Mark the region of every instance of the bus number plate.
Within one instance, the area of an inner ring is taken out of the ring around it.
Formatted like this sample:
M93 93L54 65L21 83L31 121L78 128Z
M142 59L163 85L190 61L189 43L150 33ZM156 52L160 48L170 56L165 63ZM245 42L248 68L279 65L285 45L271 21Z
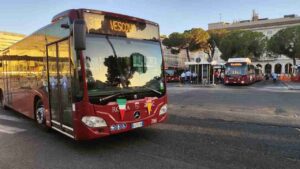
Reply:
M132 123L131 128L132 126L132 129L143 127L143 121L140 122Z

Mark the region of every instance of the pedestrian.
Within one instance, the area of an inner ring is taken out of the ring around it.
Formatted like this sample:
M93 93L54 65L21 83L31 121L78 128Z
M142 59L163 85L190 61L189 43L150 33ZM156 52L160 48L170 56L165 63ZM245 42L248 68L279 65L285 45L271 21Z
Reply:
M181 83L184 84L185 84L186 78L186 73L183 71L180 77L181 77Z
M220 79L219 71L217 69L214 73L214 76L216 80L216 83L219 83L219 77Z
M192 74L192 79L193 83L196 83L197 78L197 74L198 73L194 72Z
M224 79L225 75L224 71L221 71L220 78L221 79L221 83L224 83Z
M192 74L190 70L189 69L186 73L186 77L188 82L190 83L191 81L191 76Z
M278 75L276 73L272 73L272 77L274 84L277 80Z
M269 80L269 76L267 72L265 75L265 80Z

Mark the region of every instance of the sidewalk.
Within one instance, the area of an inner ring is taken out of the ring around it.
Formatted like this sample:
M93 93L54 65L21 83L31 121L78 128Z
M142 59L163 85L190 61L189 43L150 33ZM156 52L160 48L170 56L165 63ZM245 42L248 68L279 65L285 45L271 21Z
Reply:
M296 83L298 82L288 82L282 81L283 84L290 90L300 90L300 82Z
M195 87L210 88L216 88L223 87L223 85L221 84L189 84L191 83L185 84L179 84L181 83L177 84L176 83L175 87Z

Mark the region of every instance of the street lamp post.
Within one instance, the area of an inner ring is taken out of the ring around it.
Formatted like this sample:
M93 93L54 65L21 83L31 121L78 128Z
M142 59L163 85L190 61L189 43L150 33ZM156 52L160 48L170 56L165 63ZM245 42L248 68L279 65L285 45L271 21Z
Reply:
M292 56L293 60L294 59L294 55L292 55L293 50L294 46L294 42L290 42L289 47L289 51Z
M295 56L293 54L294 42L290 42L289 47L289 51L292 57L294 67L296 65L295 60ZM292 71L293 75L295 71L294 70L293 68Z

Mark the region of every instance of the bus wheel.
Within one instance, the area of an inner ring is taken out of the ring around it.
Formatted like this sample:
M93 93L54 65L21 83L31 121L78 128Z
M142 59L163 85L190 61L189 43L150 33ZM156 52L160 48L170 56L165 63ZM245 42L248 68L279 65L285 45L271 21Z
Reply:
M0 91L0 107L5 110L7 109L7 108L4 103L4 100L2 91Z
M42 126L46 125L45 124L45 109L43 104L41 100L39 100L36 102L35 113L35 118L38 124Z

